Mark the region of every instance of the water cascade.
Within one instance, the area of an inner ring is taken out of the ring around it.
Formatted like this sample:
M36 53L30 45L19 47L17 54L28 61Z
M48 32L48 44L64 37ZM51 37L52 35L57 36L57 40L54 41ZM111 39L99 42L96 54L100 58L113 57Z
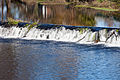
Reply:
M70 29L64 27L50 28L48 26L48 30L47 28L39 28L36 26L35 26L28 30L29 26L25 27L19 27L15 26L9 27L0 26L0 37L3 38L15 38L28 39L43 40L48 40L63 41L71 42L86 43L104 43L115 44L120 45L120 34L118 29L103 29L96 31L94 31L88 28L84 28Z

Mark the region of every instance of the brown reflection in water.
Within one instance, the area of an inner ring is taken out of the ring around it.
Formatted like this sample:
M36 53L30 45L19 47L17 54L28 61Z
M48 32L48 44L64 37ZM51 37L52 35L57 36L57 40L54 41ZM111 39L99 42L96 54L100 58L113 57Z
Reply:
M16 65L14 60L15 56L14 47L12 44L8 44L0 43L0 80L13 80L13 77L15 77L15 71Z
M30 80L30 79L34 80L35 75L34 72L34 67L38 64L34 64L36 63L36 59L35 61L32 54L32 50L33 50L31 46L25 46L21 47L17 47L16 50L17 56L16 54L17 58L16 56L16 62L18 65L17 66L17 70L16 68L17 72L16 75L18 76L17 79L22 80ZM35 58L37 58L36 56Z
M60 54L61 56L57 57L59 58L56 58L55 62L57 63L55 64L53 69L55 70L57 74L58 74L60 75L55 75L54 73L53 77L54 75L54 80L57 80L58 77L60 80L73 80L77 79L78 75L77 59L77 56L74 55L74 50L66 49L63 48L61 51L61 49L57 51L60 52L58 51L62 52ZM70 51L67 51L68 50Z
M6 14L8 14L3 16L11 17L17 19L21 19L27 21L39 21L41 23L59 24L70 25L94 25L95 22L92 21L92 23L90 19L89 21L89 18L93 20L94 20L94 17L87 16L85 15L87 14L82 14L77 11L79 10L76 10L76 9L69 6L63 5L49 5L45 6L47 5L34 4L28 5L30 4L25 4L16 2L12 2L5 0L6 5L7 9L7 10ZM84 19L89 22L83 23L84 21L83 22ZM83 15L84 15L86 16L82 16ZM3 8L3 5L2 6ZM90 24L87 24L88 23Z
M62 69L57 72L61 75L57 76L61 78L61 80L73 80L77 78L77 73L76 60L75 58L64 58L66 59L62 58L63 60L64 61L60 61L58 64L58 66Z
M24 20L27 21L31 21L36 22L34 21L39 21L39 23L42 23L57 24L70 25L79 26L77 25L82 26L95 26L96 24L96 22L95 17L97 16L104 17L108 16L107 19L109 20L104 23L106 24L107 22L108 26L111 26L113 24L114 20L111 20L111 17L114 17L114 19L120 21L119 16L119 12L111 12L98 10L83 8L76 8L72 6L68 5L44 5L38 4L32 3L34 4L28 4L22 3L12 0L13 1L8 0L2 1L4 0L0 0L1 3L5 3L6 9L7 7L6 15L4 14L3 16L3 4L1 4L1 6L0 7L2 10L2 21L5 16L8 17L10 17L16 19ZM103 26L102 24L101 26Z
M11 15L10 11L11 5L11 0L5 0L6 5L7 9L7 17L10 17Z
M4 4L4 0L2 0L1 5L2 3L2 14L1 21L3 21L3 10Z
M69 25L73 25L77 26L75 25L88 26L94 26L95 25L95 21L94 16L87 15L87 13L81 13L84 11L80 10L80 11L76 9L69 6L61 5L54 5L56 6L46 5L48 6L43 5L42 8L43 10L42 11L43 15L42 13L43 17L42 15L40 22L45 23L60 24Z

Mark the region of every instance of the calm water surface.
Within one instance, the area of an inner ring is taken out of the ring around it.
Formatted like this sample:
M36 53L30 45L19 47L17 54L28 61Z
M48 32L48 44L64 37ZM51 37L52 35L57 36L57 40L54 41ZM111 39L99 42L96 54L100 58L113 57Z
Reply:
M1 0L0 1L0 20L4 20L3 21L7 20L8 17L10 17L14 19L16 19L28 21L39 21L41 23L59 24L70 25L88 26L97 26L102 27L106 26L111 27L120 27L120 12L113 12L97 10L92 9L80 8L76 8L70 5L49 5L33 4L28 4L16 2L4 2L10 0L3 0L4 1L2 5L2 0Z
M39 41L33 40L5 39L0 39L0 80L120 80L120 48L106 47L103 45L87 45L71 43L60 42L50 41Z

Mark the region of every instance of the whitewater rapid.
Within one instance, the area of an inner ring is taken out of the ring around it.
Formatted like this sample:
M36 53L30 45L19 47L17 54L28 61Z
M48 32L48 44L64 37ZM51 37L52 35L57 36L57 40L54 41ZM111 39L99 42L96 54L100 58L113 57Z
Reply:
M28 27L18 27L14 26L10 27L4 27L0 26L0 37L3 38L13 38L28 39L43 40L51 40L60 41L71 42L82 43L86 43L90 44L88 43L101 44L101 43L104 44L118 46L120 46L120 36L118 31L114 29L115 30L109 30L105 29L98 31L94 32L89 29L81 29L83 28L77 29L72 29L74 30L67 29L63 27L51 29L39 29L35 27L34 27L29 30L28 31Z

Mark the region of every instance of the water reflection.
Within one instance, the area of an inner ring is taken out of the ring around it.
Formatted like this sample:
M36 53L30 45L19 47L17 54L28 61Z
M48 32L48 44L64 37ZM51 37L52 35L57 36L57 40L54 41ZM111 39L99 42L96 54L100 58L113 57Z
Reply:
M16 64L17 66L15 59L15 54L14 45L10 44L6 44L0 43L0 80L9 80L7 79L12 80L13 80L13 78L17 77L15 76L16 72L15 68L16 70Z
M16 2L8 0L0 0L0 20L4 20L3 21L7 20L7 17L11 17L15 19L18 19L28 21L39 21L41 23L59 24L70 25L88 26L105 26L120 27L120 21L119 16L120 18L119 12L112 12L100 11L91 9L81 8L73 8L72 6L68 5L69 6L63 5L49 5L33 4L28 4Z
M102 25L104 27L110 26L115 27L120 27L120 22L113 19L113 17L109 18L101 17L97 16L99 17L95 17L96 25L97 26L101 26Z
M111 48L105 47L101 45L83 45L71 43L58 42L50 41L38 41L32 40L34 41L22 40L21 40L1 39L0 40L0 79L3 80L119 80L120 76L120 48Z

